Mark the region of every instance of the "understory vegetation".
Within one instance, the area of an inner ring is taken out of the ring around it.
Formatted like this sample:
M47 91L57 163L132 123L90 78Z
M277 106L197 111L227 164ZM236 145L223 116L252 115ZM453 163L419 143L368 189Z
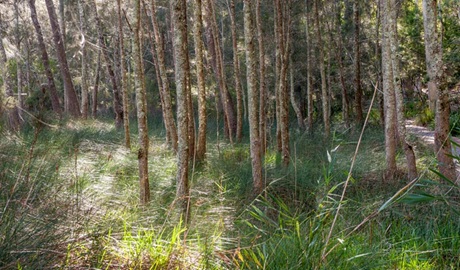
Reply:
M146 206L139 206L137 152L123 148L123 137L108 120L78 120L50 127L38 124L29 125L19 134L2 131L0 146L0 269L245 269L460 269L458 254L460 242L459 188L429 169L436 168L431 148L419 143L415 144L422 178L411 185L401 179L389 183L382 178L384 167L384 141L381 128L373 124L366 129L343 201L341 196L359 136L359 131L337 129L331 140L325 141L321 135L292 133L292 162L288 168L282 168L280 155L268 149L264 162L264 178L268 187L256 198L251 198L251 169L248 142L232 145L214 135L209 138L207 162L192 167L191 182L190 221L186 225L174 207L176 162L175 155L164 144L161 123L151 122L149 172L152 201ZM215 134L216 124L210 123L208 134Z

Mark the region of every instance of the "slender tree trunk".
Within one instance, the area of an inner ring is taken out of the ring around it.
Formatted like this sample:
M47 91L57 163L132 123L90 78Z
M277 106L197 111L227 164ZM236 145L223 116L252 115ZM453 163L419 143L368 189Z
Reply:
M430 80L429 85L434 94L436 103L435 114L435 150L438 163L438 169L444 176L453 181L456 181L456 172L452 157L451 145L449 137L449 117L450 113L449 94L444 71L444 64L442 58L442 41L439 36L437 28L437 1L433 0L429 1L423 0L423 8L425 45L427 72Z
M22 79L23 75L22 70L22 61L20 56L21 52L21 37L19 29L19 12L20 14L18 3L19 5L19 0L15 0L14 2L15 14L15 30L16 54L16 60L17 94L17 98L18 102L17 106L19 110L18 111L20 121L23 121L23 109L24 105L22 89L23 89L23 83Z
M195 55L196 68L198 92L198 116L199 120L198 135L197 147L196 156L197 161L202 161L205 159L206 151L207 112L206 99L206 92L203 60L204 56L204 47L202 39L202 27L203 23L202 14L202 0L195 0L194 19L194 33Z
M260 145L262 157L265 154L267 146L267 111L266 107L267 101L267 95L265 75L266 66L265 59L265 55L264 34L262 26L261 9L261 5L260 0L256 0L256 22L258 39L259 57L259 93L260 97L259 102L259 123Z
M308 4L307 0L306 1L306 14L305 23L306 29L305 27L306 33L306 44L307 60L306 64L307 74L307 124L308 130L311 134L313 131L313 119L314 107L313 94L312 71L312 67L311 63L313 54L312 53L312 45L310 31L309 27L310 25L310 15L311 11L308 10Z
M344 68L343 60L342 58L343 46L341 26L341 12L340 3L336 3L336 15L337 41L338 47L336 51L336 56L339 67L339 73L341 89L342 101L342 117L345 123L346 127L350 126L349 100L347 88L345 81Z
M53 111L60 115L62 111L58 93L55 85L54 78L50 65L49 57L47 52L46 47L37 14L35 4L35 0L28 0L29 5L31 14L31 18L34 26L37 37L38 43L38 47L39 47L44 68L48 83L47 88L49 92L50 97Z
M123 20L121 10L121 0L117 0L118 29L119 41L120 60L121 82L120 81L122 94L123 114L123 122L125 138L125 145L128 150L131 146L131 143L129 125L129 112L127 86L126 81L127 81L125 57L124 46L124 41Z
M361 84L361 70L360 47L360 41L359 37L360 33L360 21L359 4L359 0L353 0L354 26L354 71L355 79L354 77L355 99L356 121L359 125L362 125L364 121L363 115L362 102L362 96L363 94Z
M188 120L187 118L188 132L188 140L189 158L195 163L195 157L196 137L195 122L193 104L192 95L191 88L192 90L191 82L190 61L190 57L187 49L187 53L185 54L186 58L185 72L186 80L187 105L187 114ZM184 40L185 44L185 48L189 47L188 34L186 34ZM188 33L188 26L187 23L183 26L185 27L185 32ZM187 18L187 13L185 13L185 22L189 21ZM186 6L187 0L184 0Z
M60 68L61 75L63 79L64 83L65 95L67 98L67 105L65 106L70 114L75 117L81 117L78 100L72 80L67 61L63 42L62 37L60 32L58 20L56 15L54 5L52 0L45 0L46 6L48 13L50 21L51 28L53 33L53 39Z
M89 99L87 79L88 79L87 70L87 65L86 60L87 62L86 37L86 22L84 12L84 0L78 0L79 14L80 22L81 40L80 44L81 58L81 66L82 70L81 81L81 110L83 119L87 119L89 111Z
M171 137L171 144L173 149L177 152L178 148L178 134L176 124L174 118L172 103L171 98L169 81L167 76L167 72L165 56L164 47L164 41L158 23L156 16L156 0L151 0L151 19L154 31L155 43L156 54L158 61L158 65L160 73L161 81L161 89L163 97L164 103L165 126Z
M92 92L92 117L95 118L97 117L98 101L98 91L100 82L101 64L101 54L100 43L98 40L97 53L97 60L96 75L94 84Z
M124 112L123 111L122 97L120 97L120 91L116 76L112 65L112 61L109 55L109 52L104 40L102 23L98 14L97 9L96 2L94 2L97 32L98 32L98 37L101 48L102 54L104 58L106 65L107 72L110 80L112 84L113 100L113 104L115 116L115 125L118 130L122 129L123 127Z
M318 47L319 55L319 59L318 59L321 77L321 82L322 104L323 120L324 126L325 136L327 139L330 135L330 126L329 103L329 95L327 89L326 76L324 54L322 36L320 25L319 17L318 4L319 0L315 0L314 3L315 25L316 35Z
M236 121L237 123L236 134L237 142L241 142L242 137L243 119L243 99L242 88L240 78L240 68L237 43L238 36L237 38L235 15L235 5L234 0L230 0L229 10L231 23L232 40L233 54L234 78L235 82L235 90L237 98L237 117ZM263 42L260 40L259 38L259 42Z
M290 90L291 88L290 94L290 98L291 104L296 114L298 125L300 130L303 131L305 130L305 125L301 111L300 106L300 102L296 100L295 94L294 75L294 69L293 64L292 57L291 55L290 61L290 65L289 71L290 69Z
M390 30L392 22L392 19L390 15L391 8L394 8L389 1L383 1L383 14L382 37L382 61L384 102L385 118L385 143L386 165L386 174L385 178L390 181L393 180L397 169L396 162L396 149L397 145L396 134L397 129L396 122L397 124L396 108L395 91L393 81L393 72L392 68Z
M136 78L135 82L136 86L136 102L138 122L139 143L138 158L139 169L140 189L140 203L144 205L150 201L150 194L148 172L148 158L149 142L147 122L147 116L146 91L144 77L144 71L142 55L141 22L141 9L140 0L135 0L135 15L134 44L135 42L134 54L135 72Z
M177 97L177 112L178 134L178 151L177 153L178 165L176 189L176 198L185 214L186 219L188 217L189 197L189 143L188 108L187 99L188 93L186 73L187 59L187 53L186 40L187 36L186 27L186 4L184 0L172 0L172 13L174 29L174 41L175 67L175 74Z
M59 0L59 23L61 35L62 35L63 45L65 48L66 38L66 27L65 8L65 4L66 0Z
M258 118L259 120L258 107L258 102L259 98L257 87L257 72L256 63L257 59L255 53L255 37L256 37L254 29L253 17L251 13L252 7L252 0L244 0L244 32L246 52L247 79L248 95L249 127L250 125L250 148L252 164L253 187L254 195L260 194L264 188L262 175L261 151L260 146L259 127Z
M412 180L417 178L416 157L412 145L409 144L407 135L406 130L404 114L404 108L403 95L401 85L399 62L400 56L398 48L397 25L397 13L395 0L389 0L393 7L390 11L391 20L391 24L389 27L390 32L389 34L389 38L391 53L391 58L393 74L393 81L395 94L396 104L396 112L398 124L398 130L399 136L405 155L407 163L408 171L408 180Z

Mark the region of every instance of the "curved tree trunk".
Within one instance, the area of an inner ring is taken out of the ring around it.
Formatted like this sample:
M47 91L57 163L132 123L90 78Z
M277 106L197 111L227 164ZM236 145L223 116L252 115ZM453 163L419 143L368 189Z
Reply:
M51 28L53 33L53 39L60 68L59 67L64 84L65 94L67 103L65 107L72 116L77 117L81 117L78 100L72 80L67 61L63 42L62 37L60 32L58 20L56 15L54 5L52 0L45 0L46 6L48 13L50 21Z
M38 45L40 51L43 64L48 83L47 88L49 92L53 111L60 115L62 112L62 110L58 94L54 80L54 77L50 65L49 57L46 48L40 24L38 20L35 4L35 0L30 0L28 1L31 14L31 19L33 23L37 37Z

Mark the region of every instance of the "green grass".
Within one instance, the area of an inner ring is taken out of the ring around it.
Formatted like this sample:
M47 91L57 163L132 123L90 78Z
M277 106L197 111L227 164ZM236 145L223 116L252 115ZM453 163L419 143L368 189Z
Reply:
M367 129L357 159L355 169L329 242L325 241L330 231L358 138L357 134L349 131L335 132L331 140L325 140L319 132L309 135L291 132L291 164L285 168L271 144L264 159L264 176L267 186L266 191L254 200L251 195L252 177L248 141L229 145L221 133L217 139L217 126L211 122L210 127L207 161L194 167L191 173L191 218L189 224L184 224L174 206L176 159L165 143L162 124L158 121L149 122L151 143L149 163L149 174L152 199L148 206L139 206L135 123L131 123L133 147L130 151L123 147L123 134L114 129L109 120L88 120L84 121L64 121L55 129L44 127L38 132L30 125L17 135L2 131L3 140L0 144L0 269L84 268L114 269L453 269L460 268L457 252L460 248L460 217L458 213L458 193L452 191L453 186L425 168L433 168L431 152L419 144L417 148L425 180L438 179L434 181L420 181L402 198L394 201L377 214L377 210L407 183L402 177L388 184L382 178L384 167L384 147L382 130L376 126ZM401 152L397 157L401 165L405 160Z

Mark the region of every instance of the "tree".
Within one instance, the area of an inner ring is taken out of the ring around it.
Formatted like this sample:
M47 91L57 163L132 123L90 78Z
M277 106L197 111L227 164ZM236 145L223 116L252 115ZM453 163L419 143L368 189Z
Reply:
M355 98L356 122L361 125L364 120L363 116L362 101L363 91L361 85L361 69L360 46L360 17L359 4L359 0L354 0L353 3L354 25L354 72L355 76L354 80Z
M87 118L89 111L89 99L87 79L88 79L87 64L87 60L86 37L86 21L84 11L84 0L78 0L79 15L80 23L80 29L81 41L80 43L81 61L81 107L82 116L85 120Z
M188 92L186 75L187 67L187 53L186 40L187 36L186 25L186 5L185 0L173 0L171 4L174 29L174 35L175 75L177 98L177 112L178 134L178 150L177 152L178 166L176 186L176 198L187 217L189 212L187 212L189 199L189 182L188 178L189 172L189 156L188 117L187 90Z
M259 93L260 97L259 102L259 125L260 145L262 157L265 154L267 141L267 127L266 129L267 115L266 105L267 101L266 78L265 48L264 41L264 34L262 26L261 7L260 0L257 0L255 9L256 15L256 24L258 37L259 59Z
M253 186L253 190L255 195L259 194L263 191L264 185L263 186L261 155L258 116L258 103L259 97L257 89L257 72L256 63L257 59L255 53L255 34L251 11L252 9L252 0L244 0L244 34L246 54L248 103L248 108L250 132L250 147L252 168Z
M202 17L202 0L195 0L194 17L194 37L195 53L196 71L198 91L198 118L199 122L198 133L197 147L196 154L196 159L200 161L204 160L206 153L206 139L207 119L206 96L206 92L203 60L204 56L204 47L202 39L202 26L203 22Z
M52 0L45 0L46 6L48 13L53 36L53 39L60 68L61 75L64 83L65 96L66 96L65 100L66 102L65 106L65 110L69 112L72 116L77 117L81 117L78 100L72 80L68 64L67 62L65 50L62 37L60 32L58 20L55 11L54 5Z
M121 0L117 0L118 29L119 40L120 62L121 80L120 82L122 94L123 114L123 122L125 138L125 145L128 149L131 147L129 125L129 115L127 83L126 68L124 46L124 41L123 20L121 12Z
M47 78L48 84L46 88L49 92L51 100L51 104L54 112L61 115L62 110L56 86L54 81L54 77L51 69L50 64L49 58L43 36L40 23L39 23L35 5L35 0L29 0L28 2L30 10L31 19L33 23L37 37L38 45L40 51L45 73Z
M438 162L439 172L452 181L456 181L456 172L452 157L451 144L449 138L449 117L450 113L449 94L444 69L442 45L437 26L437 0L423 0L423 9L424 29L425 45L426 67L429 78L429 88L434 94L436 98L435 109L435 151Z
M164 42L162 34L160 30L156 16L156 5L155 0L151 0L151 21L153 26L155 41L156 56L157 58L160 75L161 83L160 91L162 91L164 116L165 125L168 133L170 134L172 147L176 152L178 148L178 139L177 128L174 119L170 90L169 81L167 76L167 72L165 56L164 47Z
M138 160L140 187L140 204L147 204L150 200L150 195L148 171L148 158L149 142L147 122L147 111L146 92L144 76L144 71L142 55L141 22L141 13L140 0L135 0L135 13L134 42L134 54L135 72L136 78L135 82L136 92L136 106L137 110L139 141Z

